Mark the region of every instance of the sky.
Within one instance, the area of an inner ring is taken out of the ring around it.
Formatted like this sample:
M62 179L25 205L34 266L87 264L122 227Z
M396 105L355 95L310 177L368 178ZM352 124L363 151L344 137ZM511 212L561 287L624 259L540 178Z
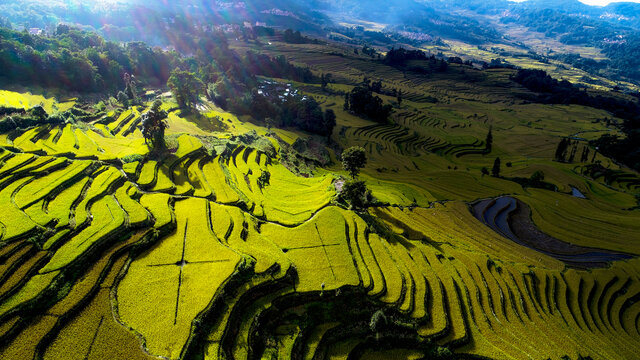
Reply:
M619 0L615 1L609 0L579 0L582 2L586 4L593 5L605 6L606 5L613 2L622 2ZM640 0L623 0L626 2L633 2L640 3Z
M608 3L617 2L631 2L640 3L640 0L578 0L584 3L590 5L604 6L610 4ZM527 0L511 0L513 1L520 2L525 1Z

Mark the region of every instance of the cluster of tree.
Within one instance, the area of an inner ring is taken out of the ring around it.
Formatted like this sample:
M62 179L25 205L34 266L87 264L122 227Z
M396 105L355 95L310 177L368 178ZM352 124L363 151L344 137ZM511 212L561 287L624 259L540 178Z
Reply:
M590 145L596 148L598 151L606 156L611 157L637 171L640 171L640 128L635 128L626 131L626 137L620 137L609 134L602 135L599 139L591 141Z
M48 114L41 105L37 105L27 110L22 108L0 107L0 132L8 132L17 128L24 129L46 124L50 124L54 125L58 124L93 121L102 117L106 117L105 109L98 106L94 107L90 107L85 105L77 105L70 109L63 112L56 112Z
M557 186L551 183L544 181L545 175L543 171L537 169L529 178L521 177L510 177L505 179L513 181L519 184L524 188L536 188L548 190L553 191L557 191Z
M379 56L379 55L374 48L369 46L365 44L360 51L364 54L369 56L373 58L374 57L377 55Z
M259 120L265 121L269 125L274 125L280 127L294 127L315 134L330 137L336 124L336 116L333 110L328 109L324 112L315 99L300 94L289 86L285 91L283 84L263 84L260 90L253 89L251 94L247 97L240 104L236 104L234 109L237 113L250 115Z
M547 74L544 70L526 69L520 69L516 75L512 77L512 80L524 86L529 90L540 93L563 93L571 91L575 91L573 85L569 82L565 80L561 81L560 82Z
M344 109L352 112L360 116L366 117L374 121L381 123L387 122L392 110L392 106L388 104L385 105L380 97L374 96L371 90L365 87L357 86L351 92L346 94L345 97Z
M360 147L351 147L344 150L341 156L342 165L344 170L348 172L351 177L351 180L345 181L338 195L338 201L348 205L353 208L358 209L364 208L373 200L370 192L367 188L365 182L357 179L361 169L365 167L367 162L366 152L364 148Z
M300 31L295 31L295 33L292 29L288 29L283 32L282 37L283 41L287 43L294 44L319 44L320 42L319 40L310 38L302 35Z
M124 45L106 41L98 35L60 24L52 37L32 35L25 31L18 32L5 28L0 28L0 76L13 83L29 86L34 85L61 88L74 91L87 92L121 89L125 87L124 73L134 74L137 78L156 84L165 84L168 78L170 71L179 64L180 60L177 53L151 48L142 43L131 43Z
M4 132L8 132L17 128L27 128L39 125L64 123L65 118L61 116L50 117L41 106L37 106L28 110L28 111L21 108L0 107L0 131Z
M495 157L497 158L494 161L494 162L491 173L493 177L500 177L501 165L501 161L499 157Z
M496 157L491 171L491 174L494 177L500 177L501 165L501 161L499 157ZM488 175L489 175L490 173L487 167L482 167L481 172L483 176Z
M275 36L276 33L274 28L263 26L254 26L253 29L254 34L256 38L260 36Z
M363 32L363 36L367 39L373 42L376 42L384 44L389 44L393 43L393 39L387 33L378 31L370 31L366 30Z
M137 42L122 45L106 41L97 35L64 25L59 25L54 37L32 36L25 32L18 32L7 29L0 29L0 75L10 81L27 85L48 86L80 91L119 91L117 98L124 107L140 103L139 84L149 84L169 87L180 107L189 110L194 108L203 92L223 108L257 117L267 114L284 126L295 126L307 131L329 136L335 125L335 115L331 112L323 113L315 100L294 96L280 104L272 98L267 101L275 111L264 111L270 107L261 105L267 98L257 93L258 82L256 75L289 79L302 82L315 82L319 80L308 69L292 65L282 56L274 58L249 52L242 56L229 47L225 33L215 32L203 37L186 37L182 43L183 50L194 54L187 58L176 52L169 52ZM153 135L147 140L158 143Z
M292 64L282 55L275 57L270 57L266 55L249 51L246 54L242 60L242 66L245 70L253 74L269 77L290 79L295 81L307 83L317 83L319 79L311 71L308 67L300 67Z
M167 112L161 109L162 101L156 100L148 111L142 115L142 132L146 143L151 145L152 149L156 151L163 151L166 147L164 135L167 124L165 120L168 116Z
M329 109L323 112L316 100L312 98L299 95L293 95L288 101L284 101L280 106L279 123L282 126L292 126L302 130L330 138L336 125L336 116L333 110ZM257 97L261 97L259 94Z
M392 97L395 97L398 105L401 106L403 99L403 95L402 91L395 88L390 89L388 88L383 88L383 84L381 78L377 81L373 81L369 78L365 76L359 87L363 87L374 93L376 93ZM348 100L345 96L345 105ZM345 110L348 110L345 106Z
M296 66L288 62L284 56L270 57L266 55L249 51L243 57L227 47L221 53L212 55L215 62L212 66L204 62L200 69L198 77L207 84L206 89L207 96L219 106L224 109L245 113L251 99L252 93L260 85L255 75L277 78L283 78L306 83L316 83L321 80L311 72L309 68Z
M330 73L325 74L321 74L321 88L323 91L327 91L327 87L330 82L332 78L332 74Z
M225 74L223 74L218 77L216 81L207 84L206 92L206 96L218 106L224 110L228 110L235 111L244 107L247 102L248 96L247 87L243 84L230 77Z
M604 167L600 162L595 162L597 163L590 164L583 167L581 171L583 175L586 175L594 179L602 178L605 183L609 185L617 181L624 179L624 182L632 186L636 184L640 184L640 176L623 170L617 170L609 168ZM640 198L640 192L638 195Z
M184 71L176 69L172 72L167 84L180 108L189 109L193 109L199 101L199 96L202 92L204 85L202 81L196 77L194 73L188 71Z
M484 62L482 64L483 68L486 69L501 69L505 68L510 69L516 69L516 68L513 64L509 64L509 63L499 58L495 58L497 59L491 59L490 63Z
M554 155L554 159L559 162L564 162L573 163L576 159L578 151L578 147L579 141L573 141L569 138L564 137L560 141L557 147ZM584 145L579 160L582 164L590 161L590 155L592 163L595 159L597 152L596 150L591 157L591 150L590 146Z
M361 86L362 86L368 89L373 92L378 93L383 93L383 91L382 80L374 81L373 81L367 77L364 77Z
M407 61L414 60L427 60L428 56L423 51L419 50L408 50L401 47L397 49L393 48L388 51L384 59L384 63L388 65L398 67L402 67L406 65Z
M419 50L407 50L403 48L393 49L388 51L384 59L384 63L391 66L422 74L427 74L433 71L442 72L446 72L449 64L445 58L434 56L436 55L427 56L427 54ZM420 63L409 66L408 62L414 60L423 61ZM457 63L457 58L450 58Z
M447 59L448 63L453 64L458 64L462 65L462 64L470 66L473 66L473 62L471 60L467 60L465 61L461 58L456 56L452 56Z

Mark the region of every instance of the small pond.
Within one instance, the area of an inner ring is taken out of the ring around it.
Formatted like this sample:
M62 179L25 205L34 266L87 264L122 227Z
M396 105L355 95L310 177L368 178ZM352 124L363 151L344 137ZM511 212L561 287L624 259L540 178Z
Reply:
M532 221L530 207L516 198L506 196L501 198L483 200L472 204L471 211L476 218L502 236L522 245L564 262L568 266L578 268L589 268L606 267L610 262L632 258L632 255L606 250L579 246L555 238L541 231ZM573 189L584 197L576 188Z

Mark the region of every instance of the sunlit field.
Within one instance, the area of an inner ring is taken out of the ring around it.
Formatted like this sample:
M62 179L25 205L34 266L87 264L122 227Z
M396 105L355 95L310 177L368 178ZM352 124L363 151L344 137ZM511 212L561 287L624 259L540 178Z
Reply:
M362 44L321 40L284 41L280 33L250 37L235 29L223 45L198 42L200 52L181 57L173 49L143 48L156 62L137 80L126 73L123 90L84 93L76 90L28 92L0 90L0 359L635 359L640 350L640 174L593 144L607 134L618 141L629 135L627 114L576 101L542 101L537 92L514 80L520 69L538 69L587 89L580 96L610 96L621 104L637 104L633 94L609 91L620 85L637 90L634 84L596 76L561 63L536 61L520 48L504 44L471 45L454 39L421 47L430 57L406 60L402 67L361 51ZM540 49L553 46L605 61L602 51L586 46L565 46L530 31L509 27L509 35ZM381 121L353 106L356 92L365 91L389 116ZM123 58L137 52L102 43L82 50L106 61L118 50ZM142 85L174 60L183 71L167 71L167 86ZM482 67L478 61L492 61L501 50L511 54L502 58L519 69ZM380 23L343 17L341 25L359 25L372 32L388 29ZM367 160L352 171L346 155L354 146ZM125 0L102 0L96 6L108 8L124 6ZM324 124L319 128L297 120L313 116ZM447 60L451 55L475 60L475 64ZM296 18L272 8L271 16ZM203 67L201 58L219 56ZM92 79L92 87L110 86Z

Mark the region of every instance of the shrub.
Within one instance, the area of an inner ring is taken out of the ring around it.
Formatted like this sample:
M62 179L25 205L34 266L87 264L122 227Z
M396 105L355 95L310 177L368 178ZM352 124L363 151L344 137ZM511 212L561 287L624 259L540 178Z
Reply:
M387 323L387 319L382 310L378 310L372 315L369 326L372 332L379 333L384 331L388 324Z
M142 161L144 157L142 155L138 154L130 154L130 155L123 156L121 160L124 164L128 163L132 163L138 161Z
M494 162L494 164L492 170L492 176L496 177L500 177L500 166L501 162L499 157L497 157Z
M29 109L28 113L33 117L41 120L45 119L47 116L47 114L43 107L40 105L38 105L34 107L30 109Z
M106 110L106 106L104 102L105 101L101 101L95 105L95 109L99 111L104 111Z
M543 181L545 177L544 173L540 170L537 171L536 171L531 175L530 179L532 183L539 183Z
M126 108L129 107L129 99L127 95L122 91L119 91L117 95L117 99L122 105L122 106Z
M269 171L263 170L257 181L258 186L262 189L268 185L269 185L271 175Z

